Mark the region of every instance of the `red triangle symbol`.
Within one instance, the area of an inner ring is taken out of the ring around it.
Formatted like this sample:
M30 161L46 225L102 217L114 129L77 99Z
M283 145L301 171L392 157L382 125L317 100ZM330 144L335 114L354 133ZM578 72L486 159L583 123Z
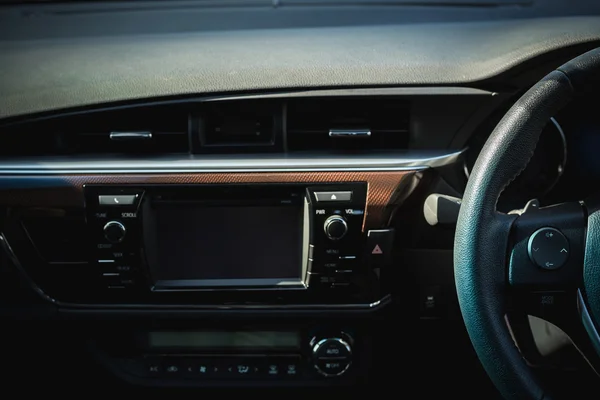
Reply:
M380 245L376 245L373 250L372 253L373 254L383 254L383 252L379 246Z

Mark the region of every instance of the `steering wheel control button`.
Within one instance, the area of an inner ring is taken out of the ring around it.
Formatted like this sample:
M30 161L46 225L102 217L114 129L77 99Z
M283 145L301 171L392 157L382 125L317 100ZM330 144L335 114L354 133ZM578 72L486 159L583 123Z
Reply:
M138 195L99 195L98 199L99 201L99 205L104 206L130 206L135 204Z
M391 228L389 229L369 230L367 234L366 257L372 268L379 268L389 266L392 262L392 253L394 241L395 230Z
M433 286L429 286L421 289L420 294L420 316L426 318L438 318L442 317L442 306L443 300L441 297L442 289L440 285L435 285Z
M314 195L317 202L350 202L352 199L352 191L332 191L330 192L314 192Z
M554 321L558 318L567 317L571 311L570 303L572 304L574 296L567 292L563 291L542 291L538 292L534 292L528 295L525 300L525 309L528 314L534 316L544 319L550 322Z
M554 228L548 227L540 228L530 236L528 244L528 253L531 261L539 267L548 270L555 270L563 266L568 259L570 251L569 242L562 232Z

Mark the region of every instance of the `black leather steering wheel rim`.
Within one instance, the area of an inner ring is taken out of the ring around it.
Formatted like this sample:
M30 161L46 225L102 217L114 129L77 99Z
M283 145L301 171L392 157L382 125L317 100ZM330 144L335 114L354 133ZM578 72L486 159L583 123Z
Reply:
M454 260L455 280L460 307L467 331L477 354L484 368L502 395L507 399L549 399L548 394L528 366L515 344L506 321L506 303L507 293L506 262L509 233L516 216L503 214L496 211L496 205L501 193L526 167L534 152L542 130L551 118L570 102L575 93L584 89L586 84L600 77L600 47L576 58L553 71L536 84L516 102L499 123L485 144L472 170L463 198L458 220L454 246Z

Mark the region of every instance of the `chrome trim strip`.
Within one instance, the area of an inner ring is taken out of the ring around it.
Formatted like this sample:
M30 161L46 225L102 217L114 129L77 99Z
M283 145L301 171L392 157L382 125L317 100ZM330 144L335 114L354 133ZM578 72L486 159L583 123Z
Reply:
M80 304L56 302L57 305L62 306L69 309L119 311L142 310L165 310L206 311L234 311L255 310L259 311L284 310L309 311L318 310L334 311L373 310L383 307L391 303L391 295L386 295L381 299L371 303L357 304L298 304L276 305L182 305L160 304Z
M301 304L279 305L187 305L143 304L81 304L61 302L47 295L29 276L19 261L3 233L0 233L0 247L5 253L13 265L34 291L44 300L66 309L76 310L98 310L110 312L115 311L149 310L156 311L167 310L172 311L176 310L189 311L227 311L262 310L267 311L276 310L315 311L313 310L340 311L347 311L374 310L385 306L391 303L391 295L387 295L375 302L362 304Z
M368 129L329 129L329 137L338 138L363 138L371 136L371 131Z
M38 158L31 158L18 161L8 161L0 162L0 175L54 175L77 174L134 174L167 173L240 173L263 172L295 172L364 171L387 171L420 170L445 166L455 163L463 154L465 150L449 151L398 152L381 155L339 156L311 154L299 156L266 155L255 156L234 155L214 156L182 156L178 158L158 158L154 160L116 159L75 160L71 158L60 159Z
M153 137L151 132L142 131L144 132L112 132L108 135L110 140L118 141L137 140L149 140Z
M585 301L581 293L581 290L578 290L578 308L583 325L597 353L600 354L600 336L596 328L589 312L585 303Z

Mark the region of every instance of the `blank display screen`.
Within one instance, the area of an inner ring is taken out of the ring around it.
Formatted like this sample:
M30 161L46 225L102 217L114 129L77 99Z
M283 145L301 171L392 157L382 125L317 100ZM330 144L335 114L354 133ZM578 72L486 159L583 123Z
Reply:
M198 349L233 349L256 348L287 348L300 349L300 336L297 332L283 331L244 332L216 331L198 331L196 332L150 332L148 336L149 346L152 348L175 348Z
M179 286L275 286L301 282L302 277L303 210L301 206L278 206L208 207L170 206L157 208L155 216L157 266L154 270L154 278L158 281L179 281Z

